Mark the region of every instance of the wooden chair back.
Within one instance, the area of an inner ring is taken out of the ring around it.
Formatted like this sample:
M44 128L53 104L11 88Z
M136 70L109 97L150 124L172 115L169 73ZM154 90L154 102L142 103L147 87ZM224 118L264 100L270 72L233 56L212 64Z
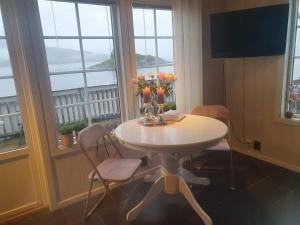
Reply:
M225 107L221 105L206 105L204 106L198 106L193 109L192 112L193 115L197 115L204 116L212 118L217 119L223 122L228 126L229 126L230 120L230 114L229 110Z

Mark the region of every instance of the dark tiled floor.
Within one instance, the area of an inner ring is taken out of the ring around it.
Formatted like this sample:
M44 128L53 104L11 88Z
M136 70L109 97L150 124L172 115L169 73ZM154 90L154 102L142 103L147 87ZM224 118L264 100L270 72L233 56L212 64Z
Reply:
M193 193L200 204L212 218L215 225L300 225L300 175L261 161L256 160L239 154L234 154L236 189L233 191L229 190L229 177L228 173L223 171L215 172L203 171L197 174L210 177L212 183L209 187L195 186L191 187ZM78 225L82 224L91 225L126 225L130 224L135 225L190 225L203 224L182 196L179 195L173 196L162 194L141 213L135 221L130 223L125 220L125 212L139 201L149 189L150 185L140 180L135 183L128 184L120 189L113 190L114 202L110 198L106 198L89 220L83 220L83 214L84 202L77 203L52 213L44 210L29 216L24 217L20 220L9 223L11 225L43 225ZM220 165L224 164L226 155L212 155L208 157L212 164L216 165ZM123 208L123 204L129 195L127 207ZM128 194L133 190L132 194Z

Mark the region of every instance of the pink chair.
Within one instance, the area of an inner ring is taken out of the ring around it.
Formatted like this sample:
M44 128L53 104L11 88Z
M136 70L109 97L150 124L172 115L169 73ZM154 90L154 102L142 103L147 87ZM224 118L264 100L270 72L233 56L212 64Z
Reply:
M209 117L217 119L223 122L230 128L230 114L229 110L225 107L220 105L208 105L204 106L198 106L193 109L192 112L193 115L197 115ZM231 188L233 191L234 187L234 183L233 162L233 158L232 151L230 146L230 142L229 135L226 136L220 143L206 150L217 151L228 151L230 156L230 162L231 182ZM193 160L192 156L190 157L191 163L191 168L193 168Z
M124 159L120 151L104 128L101 124L94 124L80 131L78 141L80 145L82 151L88 160L93 169L88 176L90 182L87 201L86 200L85 217L87 218L91 215L104 198L110 192L109 183L119 183L127 181L131 179L134 180L134 175L137 170L141 164L141 159ZM89 148L93 147L97 147L97 152L99 147L98 143L100 139L102 139L107 156L107 158L98 165L96 166L91 158L87 152ZM105 190L93 207L88 211L92 188L95 181L101 182L104 186ZM109 141L116 152L120 158L112 158L107 147L107 141Z

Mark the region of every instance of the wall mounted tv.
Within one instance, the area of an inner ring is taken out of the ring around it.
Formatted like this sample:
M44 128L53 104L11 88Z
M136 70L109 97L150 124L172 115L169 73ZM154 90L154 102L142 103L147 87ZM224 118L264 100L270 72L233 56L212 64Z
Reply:
M280 55L285 53L287 32L288 23L289 5L287 4L280 5L270 6L223 13L211 14L210 18L211 24L211 36L212 58L224 58L247 57L263 56Z

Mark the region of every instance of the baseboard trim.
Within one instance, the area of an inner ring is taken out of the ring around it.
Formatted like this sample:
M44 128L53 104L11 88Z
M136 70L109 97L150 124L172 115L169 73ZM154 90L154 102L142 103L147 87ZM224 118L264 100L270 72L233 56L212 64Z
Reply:
M71 204L73 204L82 200L86 199L88 192L84 192L86 193L82 193L63 200L58 203L58 208L66 207L67 206ZM136 178L134 179L139 179L143 177L144 177L144 175L148 174L157 170L161 167L159 166L157 166L150 169L148 169L139 173L134 176ZM92 190L92 196L99 194L104 192L104 187L102 186L100 187L98 187ZM129 183L130 181L124 183L116 185L117 184L111 184L110 187L113 188Z
M0 219L1 223L4 222L10 221L18 217L20 217L24 215L38 210L44 207L37 203L39 202L34 201L34 202L29 203L18 207L2 213L0 213Z
M300 167L289 163L272 158L268 156L263 155L256 152L245 149L238 146L233 146L235 145L231 146L233 150L243 154L247 155L251 157L265 161L278 166L292 171L298 173L300 173Z

